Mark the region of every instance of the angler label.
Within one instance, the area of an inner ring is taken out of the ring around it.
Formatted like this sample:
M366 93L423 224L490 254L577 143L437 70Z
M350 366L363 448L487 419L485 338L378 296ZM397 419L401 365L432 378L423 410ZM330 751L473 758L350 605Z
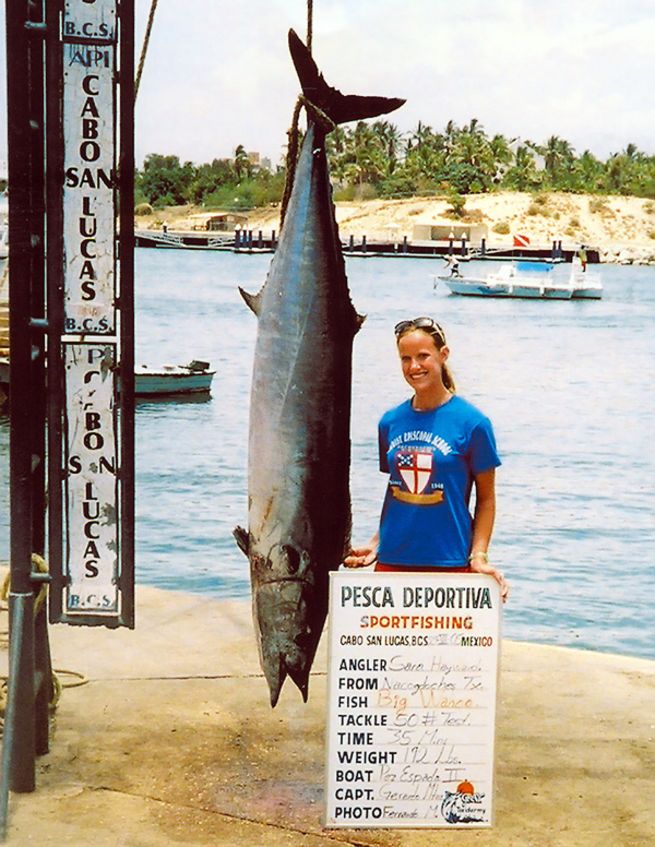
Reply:
M491 827L492 821L494 744L501 604L499 588L493 577L474 574L382 574L342 571L331 574L329 620L328 719L326 783L326 826L354 828L387 827L433 828L442 827Z
M94 0L90 3L67 2L63 24L63 101L64 169L63 195L65 268L64 277L65 332L73 334L115 334L116 227L115 222L116 154L116 46L114 42L116 26L116 0Z
M71 616L93 613L116 616L119 611L118 578L119 574L118 467L115 370L116 345L107 343L95 344L63 344L66 392L69 415L64 454L65 468L64 510L67 540L64 567L67 583L65 595L65 612Z

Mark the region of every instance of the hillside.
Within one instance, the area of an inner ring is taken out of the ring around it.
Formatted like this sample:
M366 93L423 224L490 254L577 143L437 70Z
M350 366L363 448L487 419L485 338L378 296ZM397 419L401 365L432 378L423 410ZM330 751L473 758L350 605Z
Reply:
M547 245L560 240L567 245L584 243L599 248L602 261L655 264L655 201L638 197L585 195L554 193L537 194L500 192L491 194L476 194L467 197L462 222L478 222L487 224L489 231L487 242L490 247L511 243L513 233L527 235L533 245ZM342 237L348 236L401 240L405 236L411 239L414 223L448 219L453 220L453 230L456 234L457 219L449 215L450 205L446 199L416 198L400 200L377 200L340 202L336 203L336 215ZM152 215L135 219L137 228L158 228L165 222L171 230L191 228L190 216L204 210L193 207L177 207L158 211ZM279 227L279 210L277 206L248 211L248 228L268 232Z

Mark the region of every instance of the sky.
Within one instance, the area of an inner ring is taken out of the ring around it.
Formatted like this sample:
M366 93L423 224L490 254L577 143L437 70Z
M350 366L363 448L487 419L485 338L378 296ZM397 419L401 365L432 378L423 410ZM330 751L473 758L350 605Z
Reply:
M404 97L408 102L388 118L405 134L415 129L419 121L439 132L450 119L460 126L475 117L490 137L496 133L542 142L554 134L568 140L579 155L587 149L603 159L632 143L648 154L655 155L655 111L651 104L655 78L655 0L456 0L314 0L313 55L328 82L346 93ZM151 153L174 155L197 164L231 156L238 144L280 163L299 87L287 49L287 31L292 26L304 41L307 30L307 5L299 0L159 0L137 102L135 150L138 165ZM137 61L140 54L151 0L135 0ZM6 160L6 85L0 90L0 161ZM4 37L0 41L0 70L6 78ZM4 4L0 4L0 21L4 32Z

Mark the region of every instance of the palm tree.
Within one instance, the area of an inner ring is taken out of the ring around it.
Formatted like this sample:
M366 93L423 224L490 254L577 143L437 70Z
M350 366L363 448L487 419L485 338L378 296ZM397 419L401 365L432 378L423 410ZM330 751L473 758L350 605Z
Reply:
M503 185L509 188L521 191L533 189L539 186L540 182L540 176L537 171L535 160L535 150L526 143L518 147L514 159L514 164L506 172L503 177Z
M572 167L575 158L573 149L569 142L554 134L547 140L544 152L545 168L549 175L552 185L555 187L565 179L567 173Z
M371 128L378 139L386 156L386 173L390 174L394 172L398 160L398 156L402 139L402 135L396 126L385 119L374 123Z
M233 165L237 180L241 181L241 177L244 172L246 176L250 176L252 168L250 159L243 145L239 144L235 150Z

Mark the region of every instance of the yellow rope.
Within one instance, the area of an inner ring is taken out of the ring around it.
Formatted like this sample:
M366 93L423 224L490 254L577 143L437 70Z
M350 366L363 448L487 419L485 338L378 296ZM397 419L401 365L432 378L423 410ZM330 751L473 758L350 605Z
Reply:
M58 668L52 668L52 694L49 704L50 711L55 712L63 690L67 688L79 687L90 682L86 676L76 671ZM7 569L0 583L0 611L8 611L7 601L9 597L11 572ZM7 676L0 676L0 735L2 734L3 718L6 709L7 693ZM34 616L36 616L43 606L47 597L47 583L43 582L34 601ZM37 554L32 554L31 560L34 568L41 573L47 573L49 569L47 563L44 558ZM4 647L9 645L8 630L1 630L0 635L0 646ZM61 677L68 677L69 681L63 682Z
M287 149L285 186L281 205L280 216L280 231L282 230L288 204L293 186L298 154L299 133L298 126L300 110L303 104L303 97L299 96L295 106L290 128L287 133L289 141Z
M142 50L135 80L134 97L135 103L137 97L146 56L158 0L152 0L150 11L143 43Z
M300 110L303 105L308 109L308 104L304 97L300 95L295 105L290 128L287 133L289 139L285 167L286 173L284 189L280 212L280 232L282 231L287 208L294 182L298 155L299 137L298 127ZM313 0L307 0L307 32L306 45L311 57L312 49L313 21Z

